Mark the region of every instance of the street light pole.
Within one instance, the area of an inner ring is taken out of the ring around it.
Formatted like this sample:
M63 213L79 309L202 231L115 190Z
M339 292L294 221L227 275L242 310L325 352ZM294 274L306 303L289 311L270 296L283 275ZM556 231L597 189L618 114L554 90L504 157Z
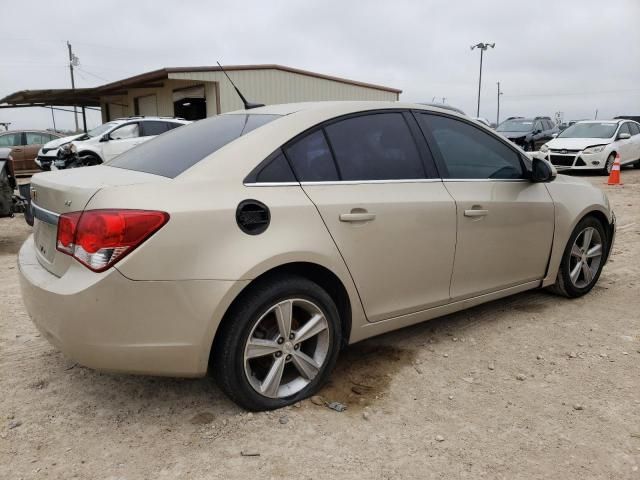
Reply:
M497 109L496 126L499 125L500 111L500 97L503 93L500 88L500 83L498 80L497 85Z
M491 44L482 42L477 44L470 47L471 50L478 48L481 53L480 60L479 79L478 90L477 113L476 117L480 117L480 103L481 91L482 75L483 55L484 51L488 49L489 47L494 48L496 43Z
M68 52L69 56L69 66L72 88L72 90L75 90L74 67L78 65L78 58L73 54L72 47L69 41L67 41ZM76 105L74 105L74 115L75 127L76 133L79 128L78 124L77 109Z

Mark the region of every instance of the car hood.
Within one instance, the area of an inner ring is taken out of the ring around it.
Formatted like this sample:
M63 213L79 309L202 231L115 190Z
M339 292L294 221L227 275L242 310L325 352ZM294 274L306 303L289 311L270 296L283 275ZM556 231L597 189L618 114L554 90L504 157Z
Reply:
M59 148L59 147L72 141L85 134L75 134L77 135L68 136L56 139L49 142L45 144L42 148L43 152L45 153L50 150Z
M530 132L517 132L499 131L497 132L507 138L519 138L527 136Z
M558 150L566 149L569 150L582 150L590 146L597 145L602 145L610 143L611 139L597 138L555 138L545 144L551 149Z
M593 187L591 183L584 179L579 177L560 174L559 173L552 183L557 183L571 185L582 185L586 186Z

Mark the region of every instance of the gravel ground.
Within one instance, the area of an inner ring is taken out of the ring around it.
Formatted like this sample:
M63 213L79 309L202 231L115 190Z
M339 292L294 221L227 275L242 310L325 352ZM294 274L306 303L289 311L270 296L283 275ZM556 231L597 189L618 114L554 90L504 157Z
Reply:
M103 374L81 367L57 352L36 331L24 310L19 291L15 253L30 231L21 217L0 220L0 478L156 479L161 478L292 478L449 479L453 478L530 479L640 479L640 170L624 170L624 187L603 187L604 176L588 176L591 183L607 190L618 217L619 229L613 256L595 289L586 297L571 301L540 291L529 292L389 334L352 346L341 358L330 385L321 392L325 400L343 402L349 407L342 414L307 400L296 406L269 413L248 414L227 400L209 379L187 380Z

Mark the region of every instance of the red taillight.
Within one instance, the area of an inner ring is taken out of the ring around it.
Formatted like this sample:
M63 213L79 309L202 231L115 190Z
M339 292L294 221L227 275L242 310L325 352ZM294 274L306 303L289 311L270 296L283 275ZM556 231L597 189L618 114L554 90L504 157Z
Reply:
M83 212L74 212L61 215L58 222L57 249L62 252L72 256L92 270L98 272L106 270L142 243L166 223L170 216L165 212L141 210L90 210Z

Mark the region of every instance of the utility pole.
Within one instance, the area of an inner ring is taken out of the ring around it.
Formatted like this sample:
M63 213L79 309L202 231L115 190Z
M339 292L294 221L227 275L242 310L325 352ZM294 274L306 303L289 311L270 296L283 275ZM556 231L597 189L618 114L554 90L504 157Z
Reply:
M53 106L50 106L51 112L52 117L53 125L54 132L57 132L56 126L54 113Z
M477 44L470 47L471 50L477 48L481 51L480 60L479 79L478 90L477 113L476 117L480 117L480 103L481 89L482 77L483 55L484 51L488 49L489 47L494 48L496 43L491 44L482 42Z
M500 88L500 83L498 80L497 85L497 109L496 126L499 125L500 111L500 97L503 93Z
M75 90L74 70L74 66L78 65L79 61L78 57L75 56L72 51L72 46L68 40L67 42L68 51L69 57L69 65L71 80L72 90ZM78 106L74 105L74 113L75 129L77 132L79 128L78 124L77 111L77 107Z

